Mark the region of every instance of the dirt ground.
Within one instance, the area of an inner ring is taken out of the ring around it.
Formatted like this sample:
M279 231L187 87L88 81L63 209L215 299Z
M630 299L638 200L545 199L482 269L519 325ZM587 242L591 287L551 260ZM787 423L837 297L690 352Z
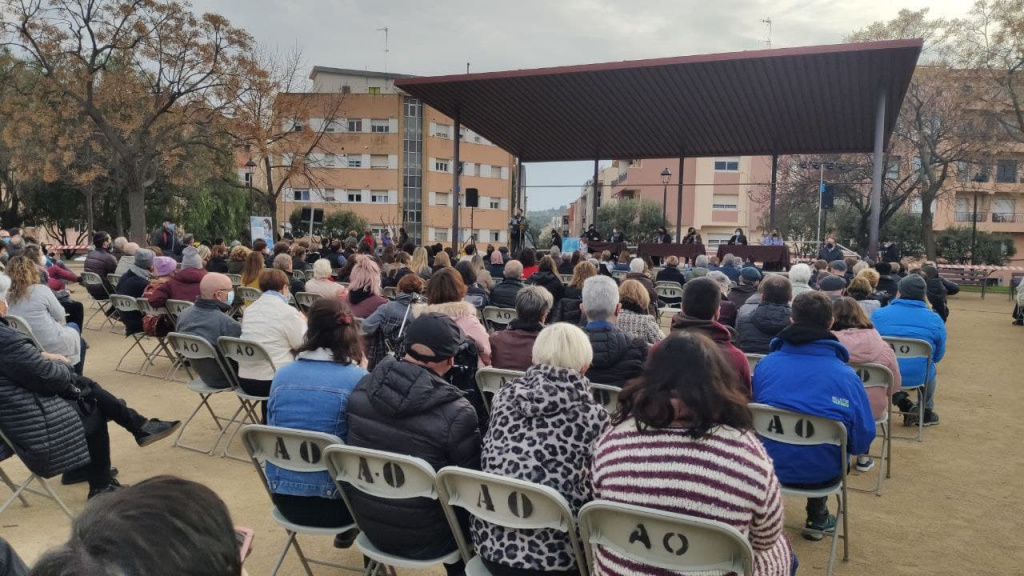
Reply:
M886 482L882 495L851 493L851 561L837 563L836 575L905 575L1020 574L1024 565L1024 548L1012 543L1024 512L1024 452L1019 445L1024 433L1024 401L1016 380L1024 371L1024 327L1011 326L1010 305L1004 295L962 294L951 299L950 337L946 357L940 365L936 409L941 415L942 425L926 429L924 442L895 440L893 477ZM157 474L173 474L204 483L226 500L235 524L255 529L254 552L244 565L252 576L268 575L285 541L285 532L269 518L270 502L251 464L173 448L170 440L140 450L126 431L111 424L112 454L122 482L132 483ZM122 336L89 329L86 372L145 415L167 419L184 419L199 400L180 383L161 379L169 364L162 362L149 378L125 374L112 369L129 344ZM15 503L0 516L0 533L29 564L49 548L66 540L70 523L54 504L30 495L31 508ZM827 541L811 543L790 531L801 565L800 574L824 574L827 561ZM356 552L334 550L330 538L301 537L306 554L350 565L362 565ZM74 512L85 507L86 485L62 487L57 479L52 483ZM194 442L211 441L216 430L209 418L196 419L185 436ZM802 522L804 502L786 498L788 522ZM286 559L280 574L302 574L301 566L293 552ZM7 460L2 466L17 482L27 474L21 465ZM213 405L226 416L238 405L224 394ZM313 568L318 575L344 572L337 568ZM853 478L852 485L866 486L872 477ZM138 366L139 356L131 356L128 364ZM233 453L243 453L236 440ZM7 488L0 488L0 497L7 497Z

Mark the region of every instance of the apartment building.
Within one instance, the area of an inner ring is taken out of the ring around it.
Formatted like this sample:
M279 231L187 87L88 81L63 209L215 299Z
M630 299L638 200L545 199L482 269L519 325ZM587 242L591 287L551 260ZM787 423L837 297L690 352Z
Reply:
M516 158L465 127L457 136L451 119L397 89L393 81L406 75L331 68L316 66L311 75L313 94L282 94L275 105L288 111L284 131L315 134L318 142L311 150L308 138L282 138L278 147L282 165L289 166L301 156L306 168L290 178L277 204L278 221L285 223L296 208L322 208L326 214L344 209L363 217L378 235L384 228L404 228L417 244L467 242L471 234L481 243L506 244L509 238L507 229ZM461 137L460 154L463 163L461 180L462 198L457 239L451 228L453 204L454 137ZM478 208L466 207L465 191L470 188L478 189Z

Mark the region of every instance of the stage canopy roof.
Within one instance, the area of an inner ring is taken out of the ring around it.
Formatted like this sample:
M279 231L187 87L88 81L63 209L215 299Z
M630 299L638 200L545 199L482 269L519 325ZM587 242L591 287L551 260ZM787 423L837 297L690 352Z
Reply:
M395 84L404 91L453 118L526 162L788 154L872 153L877 99L882 90L886 98L884 133L886 146L922 48L922 41L917 39L756 51L488 73L398 79Z

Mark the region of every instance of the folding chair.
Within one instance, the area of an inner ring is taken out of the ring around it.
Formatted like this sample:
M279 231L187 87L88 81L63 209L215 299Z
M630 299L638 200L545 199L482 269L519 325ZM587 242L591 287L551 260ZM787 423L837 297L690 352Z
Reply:
M498 392L501 386L510 380L524 376L524 372L485 367L478 369L475 376L476 382L488 414L491 412L491 406L493 398Z
M28 323L20 317L15 315L7 314L4 318L13 329L26 336L29 337L38 350L43 351L43 349L39 343Z
M133 343L123 355L116 366L115 370L134 374L142 374L146 367L151 353L141 344L146 337L145 333L140 331L126 336L133 339ZM124 295L112 294L110 297L110 302L118 312L140 312L136 298ZM143 353L144 359L142 364L138 370L133 372L121 368L122 364L125 359L132 351L136 346Z
M85 323L83 329L88 326L94 317L98 314L103 313L104 323L109 323L112 328L116 328L116 324L108 315L111 305L109 298L109 292L98 274L90 272L83 272L80 276L85 287L92 287L99 286L108 295L108 299L93 299L93 303L97 308Z
M46 479L30 471L29 477L20 484L15 484L6 473L0 467L0 481L12 490L12 495L0 505L0 515L17 499L21 501L24 507L31 506L23 494L31 493L54 501L69 518L73 520L74 515L52 488ZM8 439L2 430L0 430L0 445L6 444L8 450L15 458L19 458L16 452L13 448L14 444ZM34 491L30 486L35 480L45 492ZM1 462L7 458L0 458ZM4 449L0 448L0 454Z
M620 282L624 280L628 274L628 272L620 270L613 270L609 272L616 280Z
M342 443L339 438L331 434L286 428L250 424L242 429L242 439L250 459L269 495L272 494L262 463L271 464L287 471L309 473L328 472L325 456L325 451L329 446ZM314 527L293 523L286 519L275 506L271 513L272 519L286 530L288 537L270 576L277 574L290 548L294 547L307 575L313 576L309 563L362 572L364 567L352 567L306 557L297 540L297 534L333 537L338 534L356 528L356 523L334 527Z
M251 287L241 286L236 287L237 298L241 301L238 306L247 305L259 299L262 293L259 289Z
M322 298L322 295L318 293L300 292L295 295L295 300L301 312L307 312L309 308L313 303Z
M237 274L225 274L231 282L233 287L237 287L241 285L241 275Z
M192 302L180 300L168 299L166 302L165 307L168 314L175 323L177 322L178 318L182 312L192 306L194 306Z
M850 490L861 492L873 492L880 497L883 480L882 469L885 468L885 478L891 478L891 410L887 408L885 415L875 421L876 425L882 429L882 442L881 453L877 456L869 454L868 456L880 459L878 474L874 488L869 490L850 487ZM892 372L885 366L873 363L854 363L849 365L857 373L864 385L865 389L876 388L881 388L886 394L888 404L887 392L894 379Z
M431 465L421 458L364 448L359 448L336 443L324 449L323 458L351 513L354 509L344 489L346 484L358 491L381 499L396 500L419 498L439 499L435 472ZM413 559L401 555L382 551L362 531L354 542L362 554L371 560L365 575L372 576L381 565L400 568L421 569L428 568L440 563L453 564L461 560L468 561L469 557L463 557L464 542L460 531L452 535L458 545L455 551L430 559ZM361 519L353 512L353 517L358 525Z
M110 286L115 287L119 284L120 279L122 275L113 273L109 273L105 276Z
M659 298L676 300L675 308L681 307L681 301L683 290L682 286L678 283L665 281L656 283L655 290Z
M224 392L236 392L238 386L236 377L216 349L202 337L188 334L172 332L167 337L169 344L182 358L215 362L231 386L227 388L215 388L208 385L200 378L195 378L186 384L187 388L200 396L201 400L179 430L173 446L212 455L221 440L233 424L238 423L241 427L243 420L238 420L239 415L248 408L241 401L239 406L229 420L218 415L209 403L209 398ZM189 424L204 406L220 431L213 444L208 450L184 444L181 440L184 433ZM220 425L222 421L228 422L225 426Z
M292 275L292 279L295 280L304 281L305 279L305 275L303 271L301 270L293 270Z
M572 281L573 275L571 274L559 274L560 278L563 284L567 285Z
M312 280L314 276L314 270L310 269L308 270L303 271L303 280L306 281Z
M753 374L757 365L761 359L763 359L766 355L762 354L746 353L745 355L747 359L751 374Z
M909 359L922 358L926 359L925 372L925 381L915 386L901 386L901 391L916 390L918 399L918 431L916 436L908 436L891 434L891 438L908 439L915 439L919 442L923 441L924 409L927 379L932 367L933 348L929 342L919 339L883 336L883 340L893 349L897 359ZM899 411L901 415L907 414Z
M154 338L157 344L147 357L147 362L149 367L153 367L157 358L162 357L167 358L172 364L164 378L168 381L177 370L180 365L180 359L170 350L164 337L159 335L154 337L144 335L145 338ZM136 302L139 312L146 316L167 316L167 312L165 308L158 309L154 308L146 298L137 298ZM147 376L148 367L141 371L142 375Z
M594 567L595 547L599 546L631 561L660 569L690 573L710 571L739 574L746 576L753 574L754 560L753 550L746 536L731 526L716 521L626 504L595 499L583 506L578 517L580 534L588 565ZM636 537L638 533L647 535L647 539Z
M383 288L383 296L390 300L396 300L398 293L397 287L392 286L388 286Z
M608 413L614 413L618 407L618 397L621 389L614 386L590 382L590 386L592 395L597 403L601 403Z
M827 572L828 576L832 575L836 554L838 539L842 539L844 544L843 562L849 561L849 546L847 480L848 461L847 446L847 432L845 426L840 422L826 418L789 411L762 404L752 403L748 405L753 415L755 432L760 436L777 442L800 446L833 445L839 447L839 456L837 464L839 471L839 480L830 486L818 489L804 489L781 486L782 495L804 498L819 498L835 495L838 502L837 514L842 520L842 534L837 526L831 535L832 541Z
M501 308L494 306L487 306L483 308L482 315L485 322L488 328L493 331L498 327L504 328L512 321L517 319L518 315L515 309Z
M233 360L240 365L245 364L267 364L276 374L276 368L267 351L259 343L243 339L223 336L218 339L218 348L225 360ZM234 390L246 411L241 421L243 425L247 419L253 424L259 424L260 420L258 402L268 401L269 397L251 395L247 393L239 386ZM230 447L241 426L229 438L221 456L239 459L229 453Z
M438 471L436 484L441 503L453 532L465 558L472 558L467 562L465 573L470 576L487 576L491 574L463 535L453 507L462 508L471 515L488 523L516 530L554 530L568 534L571 547L582 576L588 575L586 560L577 533L575 518L567 501L559 492L550 487L530 482L463 468L448 466Z
M671 328L672 318L681 311L677 308L663 307L658 309L658 314L659 326L666 337L670 334Z

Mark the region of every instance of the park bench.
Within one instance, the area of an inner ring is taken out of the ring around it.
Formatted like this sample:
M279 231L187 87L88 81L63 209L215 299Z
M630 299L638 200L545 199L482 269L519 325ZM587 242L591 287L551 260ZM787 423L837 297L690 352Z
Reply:
M982 298L985 298L985 291L989 276L992 272L985 269L975 268L944 266L939 266L938 271L941 278L952 281L961 286L977 286L981 287Z

